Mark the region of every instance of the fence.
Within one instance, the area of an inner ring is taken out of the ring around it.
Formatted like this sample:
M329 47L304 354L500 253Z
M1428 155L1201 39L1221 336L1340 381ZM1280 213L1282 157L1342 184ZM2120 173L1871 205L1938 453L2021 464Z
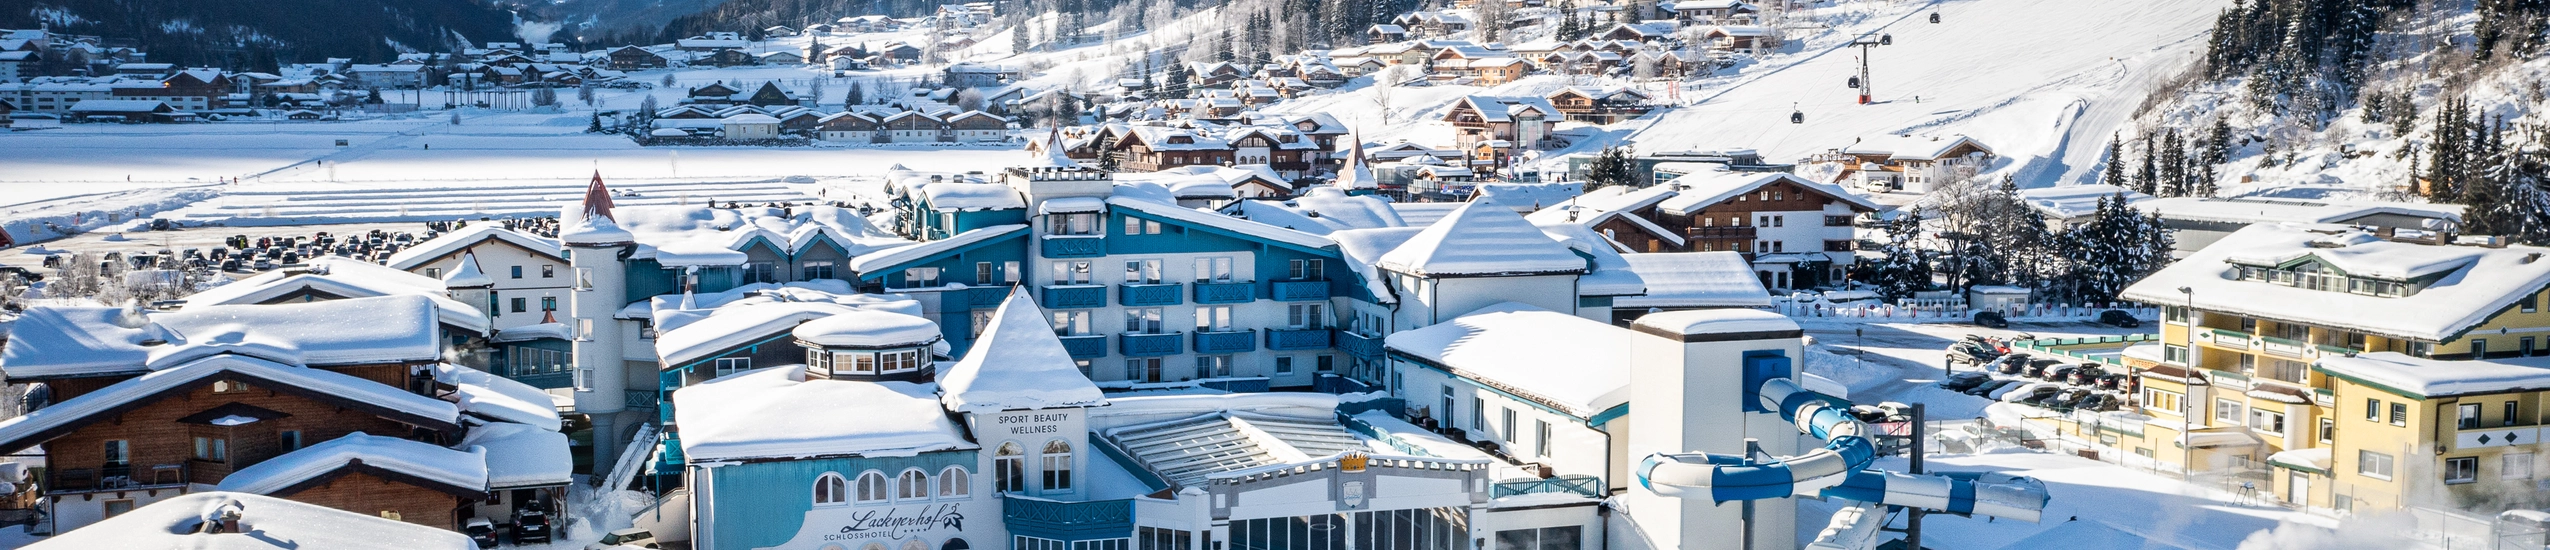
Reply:
M1963 300L1907 300L1899 304L1888 304L1873 302L1834 303L1821 301L1804 302L1774 297L1774 310L1791 317L1843 320L1864 320L1870 322L1969 322L1977 312L1994 311L2013 321L2066 321L2095 320L2099 314L2112 309L2126 311L2141 319L2156 319L2159 314L2158 308L2139 306L2135 304L2052 304L2034 303L1984 309L1968 308Z
M2434 546L2447 550L2480 550L2498 548L2492 542L2495 518L2480 516L2454 510L2418 507L2409 507L2408 511L2415 520L2417 527L2413 532L2413 536Z

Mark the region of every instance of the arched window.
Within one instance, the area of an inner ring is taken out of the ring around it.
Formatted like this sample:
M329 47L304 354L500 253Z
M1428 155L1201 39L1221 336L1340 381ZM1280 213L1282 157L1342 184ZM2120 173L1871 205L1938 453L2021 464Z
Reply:
M814 503L818 505L841 504L847 500L846 480L839 474L827 472L823 474L815 481L813 489Z
M942 471L938 478L939 482L938 494L943 497L964 497L970 495L970 475L962 467L952 466Z
M919 539L915 539L904 542L901 547L901 550L930 550L929 545Z
M970 550L970 544L963 539L959 538L951 538L943 543L940 547L940 550Z
M900 474L897 483L895 498L899 500L906 499L927 499L930 495L930 487L927 474L917 469L909 469Z
M857 480L855 497L857 502L865 503L870 502L880 502L888 499L887 480L882 473L875 471L864 472Z
M872 542L862 547L862 550L886 550L887 548L884 544Z
M1072 449L1070 443L1057 439L1047 443L1043 450L1042 456L1043 490L1048 491L1069 491L1072 487Z
M1026 491L1025 476L1025 459L1021 446L1014 442L1003 443L997 450L995 457L995 473L997 485L996 491L1004 493Z

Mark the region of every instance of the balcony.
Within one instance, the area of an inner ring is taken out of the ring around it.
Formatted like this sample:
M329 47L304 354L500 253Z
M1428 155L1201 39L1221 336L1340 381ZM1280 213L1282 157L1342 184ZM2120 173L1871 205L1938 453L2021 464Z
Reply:
M1183 285L1179 283L1160 283L1130 284L1120 285L1118 299L1121 305L1129 307L1177 305L1181 303Z
M1750 240L1754 238L1756 234L1755 228L1751 226L1709 226L1686 228L1686 236L1695 239L1739 239Z
M1197 332L1193 334L1193 344L1195 352L1209 354L1241 353L1255 350L1255 335L1253 330L1242 329L1233 331Z
M1011 286L1004 284L992 286L977 286L968 288L965 292L966 302L974 309L995 309L1004 301L1011 290Z
M1174 355L1181 353L1183 337L1179 332L1153 334L1135 333L1119 334L1119 354L1129 357L1144 357Z
M1366 336L1350 331L1338 331L1338 347L1354 357L1370 360L1379 360L1384 354L1384 338L1377 336Z
M1003 524L1014 534L1063 541L1119 538L1133 530L1134 501L1126 499L1080 502L1064 502L1013 495L1004 495L1002 505Z
M1194 284L1193 301L1198 304L1226 304L1251 302L1255 299L1254 284L1245 282L1199 282Z
M2217 329L2211 329L2207 332L2197 333L2201 340L2225 349L2244 350L2250 348L2250 335L2240 332Z
M1267 329L1266 346L1268 350L1302 350L1325 349L1331 347L1331 331L1324 329Z
M1048 236L1043 241L1040 254L1046 258L1092 258L1105 256L1104 239L1097 236Z
M641 410L656 410L660 402L661 393L657 390L649 389L647 390L624 390L624 401L627 408Z
M140 489L186 486L189 482L188 468L181 464L166 464L138 467L126 464L105 466L100 468L67 468L50 470L46 492L55 493Z
M1106 302L1106 288L1101 285L1049 285L1042 288L1042 299L1039 305L1047 309L1077 309L1103 307Z
M1063 336L1059 337L1071 357L1075 359L1094 359L1107 355L1105 335L1082 335L1080 336Z
M1329 298L1328 282L1323 280L1297 280L1293 281L1270 281L1270 298L1278 301L1306 301L1325 300Z
M2304 357L2311 346L2306 342L2269 336L2261 336L2261 349L2270 354L2291 357Z

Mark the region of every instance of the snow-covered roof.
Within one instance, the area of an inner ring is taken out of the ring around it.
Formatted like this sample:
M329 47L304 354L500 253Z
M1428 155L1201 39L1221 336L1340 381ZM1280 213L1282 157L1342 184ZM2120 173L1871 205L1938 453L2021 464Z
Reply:
M114 413L127 404L152 399L176 389L207 382L214 376L227 376L250 379L257 387L344 402L353 408L414 425L441 428L457 428L460 421L458 406L369 380L325 370L286 365L252 357L224 354L190 361L116 383L13 418L0 421L0 451L20 450L101 415Z
M845 456L889 457L947 450L977 449L941 408L934 384L811 379L802 365L786 365L725 376L675 391L674 400L682 404L674 413L681 430L680 442L685 460L692 464L767 458L803 458ZM806 411L859 410L857 416L827 415L807 416ZM772 419L795 419L779 423Z
M266 305L234 305L191 307L180 311L138 314L121 308L79 307L41 307L27 310L15 324L10 339L0 351L0 369L12 378L109 375L140 373L215 353L234 351L300 365L346 365L433 361L440 358L443 348L433 303L424 297L409 295Z
M488 338L491 343L514 343L546 339L559 340L573 340L572 327L562 322L550 322L500 329Z
M660 362L668 368L724 351L793 332L802 323L870 308L910 316L919 316L919 304L908 299L863 295L842 296L800 289L771 289L726 303L712 305L695 303L697 309L680 307L680 296L660 296L655 298L654 318L659 331L655 346ZM895 331L896 335L909 336L915 333L908 329Z
M2449 340L2489 319L2523 297L2550 286L2550 261L2539 261L2550 248L2511 246L2502 248L2393 242L2343 226L2268 223L2247 226L2124 289L2121 298L2153 304L2185 304L2189 297L2178 289L2192 289L2199 309L2431 342ZM2389 297L2349 292L2343 287L2326 290L2236 278L2241 267L2307 261L2307 256L2343 272L2330 275L2397 279L2437 277L2410 296Z
M2280 222L2293 223L2346 223L2374 215L2389 214L2410 217L2460 221L2463 208L2456 204L2365 203L2259 199L2233 199L2202 197L2172 197L2137 202L2135 206L2143 212L2157 214L2165 219L2240 224Z
M1535 224L1546 236L1557 241L1578 255L1590 258L1588 271L1576 279L1576 293L1582 296L1626 296L1643 294L1646 290L1645 283L1619 251L1625 247L1587 225L1562 223Z
M854 256L911 242L873 226L855 211L829 206L715 208L704 205L627 206L616 211L617 226L632 234L632 239L642 245L632 258L657 260L661 265L739 265L747 258L732 252L742 250L758 239L771 244L785 254L798 254L819 241L828 241L844 248L845 255Z
M1527 111L1533 111L1547 119L1560 116L1560 112L1543 98L1537 97L1506 97L1474 95L1463 97L1460 102L1469 105L1484 122L1511 122L1514 115Z
M1810 190L1847 203L1857 210L1878 211L1885 208L1865 198L1833 185L1816 182L1787 173L1770 172L1766 173L1721 171L1709 171L1689 174L1675 178L1664 185L1681 187L1677 194L1659 203L1660 209L1667 214L1684 216L1774 183L1784 183Z
M1711 252L1622 254L1645 284L1646 292L1643 296L1623 296L1615 298L1615 307L1638 308L1767 307L1771 305L1770 295L1755 277L1750 265L1739 252Z
M1589 319L1514 302L1503 302L1470 312L1443 323L1389 335L1385 340L1387 349L1419 359L1431 366L1586 419L1628 401L1631 331Z
M1301 195L1285 200L1252 200L1239 203L1235 207L1250 220L1313 234L1326 235L1340 230L1400 227L1408 226L1395 209L1396 204L1369 195L1351 196L1336 187L1314 186L1305 189Z
M475 258L473 253L464 253L458 264L457 268L443 278L444 286L449 289L492 287L495 283L494 279L484 274Z
M112 113L129 112L144 112L165 110L169 107L162 101L126 99L121 100L105 99L83 99L69 108L72 113L93 112L108 112Z
M433 367L436 383L450 385L456 388L448 398L454 401L462 412L486 419L528 425L551 431L561 430L561 423L554 401L547 392L523 383L472 368L440 362Z
M976 228L948 238L887 248L857 256L850 261L850 268L856 273L880 273L906 262L913 261L997 238L1025 232L1030 227L1022 224L1010 224Z
M110 548L136 550L287 550L310 549L353 550L477 550L475 544L465 535L452 530L334 509L314 504L245 493L212 491L178 495L110 517L81 528L34 540L27 550L88 550ZM218 534L201 534L206 519L227 506L240 512L237 531Z
M1708 334L1731 335L1762 334L1799 334L1803 332L1795 321L1785 316L1765 310L1722 308L1651 313L1640 318L1634 325L1645 328L1640 331L1659 330L1684 336Z
M969 211L1022 209L1026 207L1025 198L1016 190L1004 184L957 181L940 181L914 186L917 196L924 197L931 208L940 211Z
M1404 227L1379 229L1351 229L1332 232L1326 236L1336 242L1347 266L1359 276L1368 292L1379 303L1395 303L1395 299L1379 268L1375 267L1379 259L1423 232L1426 228Z
M1867 156L1886 155L1890 161L1905 160L1936 160L1954 150L1964 146L1970 146L1985 154L1993 154L1992 150L1980 142L1962 134L1953 134L1944 136L1909 136L1883 135L1865 138L1839 151L1848 154Z
M568 438L562 433L526 425L500 422L473 427L455 449L482 449L485 454L489 489L501 489L561 485L572 481L572 454Z
M1333 243L1316 235L1225 215L1220 213L1177 205L1166 189L1153 184L1140 184L1155 191L1148 192L1136 191L1137 185L1119 184L1108 202L1112 206L1187 224L1232 232L1271 242L1315 249L1327 247Z
M1529 213L1566 201L1583 194L1583 182L1554 182L1550 183L1482 183L1477 185L1478 200L1494 200L1521 213Z
M1097 406L1107 403L1100 389L1078 370L1073 358L1063 346L1040 308L1032 301L1023 287L1013 288L966 356L940 375L941 401L951 411L977 413L1010 410Z
M556 240L505 228L495 223L477 223L452 232L445 233L403 249L389 258L386 266L401 270L413 270L428 262L489 240L505 242L560 261L564 261L560 246Z
M2333 376L2422 399L2489 394L2550 390L2550 360L2531 358L2450 361L2419 358L2394 352L2374 352L2348 356L2323 357L2314 365L2314 369Z
M2086 217L2095 214L2099 200L2122 194L2126 196L2128 204L2135 204L2154 199L2150 196L2124 187L2101 184L2085 184L2025 189L2018 192L2022 201L2043 213L2050 219L2066 219Z
M1586 259L1579 256L1510 209L1490 201L1473 201L1456 210L1446 219L1428 227L1378 259L1376 265L1385 269L1424 276L1479 276L1578 273L1587 271Z
M394 472L430 488L465 494L484 494L488 487L487 457L482 449L456 450L418 441L355 432L345 436L308 446L231 472L216 486L216 490L273 495L344 470L359 467Z
M1310 461L1349 451L1370 451L1371 447L1359 436L1332 421L1302 419L1224 410L1176 420L1127 426L1105 430L1102 434L1119 448L1127 449L1134 461L1178 487L1197 487L1219 474L1281 464ZM1208 455L1212 460L1197 460Z
M451 298L448 294L449 282L356 259L332 256L313 259L304 267L270 271L186 296L183 311L219 306L244 306L271 303L310 292L347 298L366 298L386 296L418 296L433 301L437 317L443 324L483 334L492 329L492 321L478 307Z
M798 340L824 347L859 348L869 349L926 346L942 338L939 327L925 318L890 311L850 309L799 324L789 332Z

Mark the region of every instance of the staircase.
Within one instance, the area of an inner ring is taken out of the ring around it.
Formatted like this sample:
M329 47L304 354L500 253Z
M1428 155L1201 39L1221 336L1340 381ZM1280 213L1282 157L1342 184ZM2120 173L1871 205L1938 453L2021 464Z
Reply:
M656 426L644 423L622 450L600 488L606 491L625 490L639 472L652 470L653 464L650 458L656 449L659 437Z

